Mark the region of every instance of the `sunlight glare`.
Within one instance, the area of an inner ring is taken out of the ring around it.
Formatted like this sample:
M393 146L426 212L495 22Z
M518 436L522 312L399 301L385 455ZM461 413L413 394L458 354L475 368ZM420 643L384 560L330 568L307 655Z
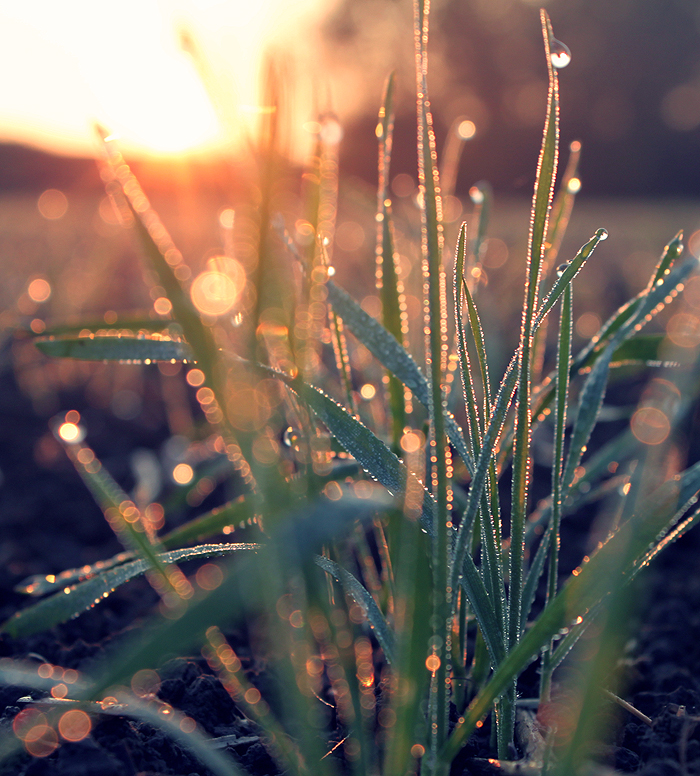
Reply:
M129 152L169 155L189 150L207 151L243 140L238 136L225 135L211 101L239 115L252 107L257 114L268 107L258 103L258 70L269 40L300 21L310 8L318 5L318 0L303 0L291 8L281 0L269 0L257 6L237 0L224 4L207 0L180 0L168 5L155 0L123 0L119 4L97 3L87 0L73 0L68 13L62 4L41 3L41 14L34 3L0 3L0 66L13 77L4 80L0 108L0 139L33 143L54 151L92 155L95 149L94 124L99 122ZM204 54L204 63L195 61L181 46L183 30ZM202 74L208 68L216 83L203 83Z

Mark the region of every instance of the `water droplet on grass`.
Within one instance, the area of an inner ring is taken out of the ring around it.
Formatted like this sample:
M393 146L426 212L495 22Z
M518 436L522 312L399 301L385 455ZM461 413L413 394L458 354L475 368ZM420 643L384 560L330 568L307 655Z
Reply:
M567 66L571 60L571 53L568 47L559 40L552 38L550 46L550 50L552 63L555 68L561 69Z
M600 240L602 241L607 239L609 235L607 230L603 228L602 228L598 230L597 229L597 234Z
M483 203L484 199L484 195L483 191L476 186L472 186L469 191L469 195L471 199L474 204L479 204Z

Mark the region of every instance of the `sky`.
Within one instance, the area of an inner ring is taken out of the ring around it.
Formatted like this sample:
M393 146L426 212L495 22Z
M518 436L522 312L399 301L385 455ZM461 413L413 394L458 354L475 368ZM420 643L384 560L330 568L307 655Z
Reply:
M216 2L212 0L31 0L0 0L0 141L19 141L66 154L93 155L97 144L93 127L97 122L119 137L124 148L134 151L166 154L221 145L229 135L222 130L222 114L247 122L260 108L255 86L261 54L269 42L306 29L322 0L277 0ZM184 28L207 58L198 66L180 47L180 32ZM213 101L226 104L218 114L212 105L211 90L217 93ZM203 69L210 94L201 80ZM334 3L324 2L324 9L330 9Z

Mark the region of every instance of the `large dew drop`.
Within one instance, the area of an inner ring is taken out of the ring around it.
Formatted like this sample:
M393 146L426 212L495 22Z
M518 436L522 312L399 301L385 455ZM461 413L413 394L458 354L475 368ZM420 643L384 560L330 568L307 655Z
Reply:
M568 47L559 40L552 38L550 46L550 49L552 65L557 69L561 69L567 66L571 60L571 53Z

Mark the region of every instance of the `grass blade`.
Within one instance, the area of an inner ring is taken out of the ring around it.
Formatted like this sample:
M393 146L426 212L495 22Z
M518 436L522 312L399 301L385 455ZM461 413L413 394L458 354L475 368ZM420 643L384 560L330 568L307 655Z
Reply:
M395 658L394 651L394 637L382 613L368 590L359 582L355 576L333 561L323 556L317 556L313 559L317 565L340 583L345 591L363 610L371 626L389 664L393 664Z
M429 390L428 383L419 366L407 351L385 328L369 315L341 288L332 281L327 281L328 299L341 316L346 326L353 334L378 360L386 368L404 384L425 407L429 405ZM462 430L451 415L445 412L447 432L450 440L470 472L474 472L474 461L467 448Z
M15 614L0 627L0 632L4 632L15 638L22 638L48 629L69 620L90 609L128 581L149 571L151 567L150 561L138 559L120 565L62 590ZM261 545L249 543L227 544L206 545L158 554L158 561L164 566L193 559L223 556L233 553L258 550Z
M268 374L282 381L307 404L324 424L342 447L356 459L363 469L386 488L393 495L402 496L405 491L407 480L416 481L424 493L422 516L421 520L423 528L430 534L433 530L433 500L431 495L390 449L365 426L345 409L319 389L306 384L299 378L293 378L288 375L266 367L258 366Z
M395 76L393 71L387 80L377 127L379 142L379 170L377 219L378 229L376 252L376 282L382 304L382 318L384 327L397 341L405 346L405 334L407 322L401 311L401 298L403 294L403 285L399 277L392 219L392 211L389 187L390 166L393 141ZM406 412L404 398L404 389L399 380L390 373L388 386L389 402L391 411L393 450L398 453L400 440L406 423Z
M194 360L192 350L186 342L169 339L156 339L152 335L145 337L97 336L74 338L65 337L55 338L40 337L33 340L36 347L46 355L53 357L70 358L93 361L118 361L124 363L147 364L160 361L169 362L181 361L186 362Z

